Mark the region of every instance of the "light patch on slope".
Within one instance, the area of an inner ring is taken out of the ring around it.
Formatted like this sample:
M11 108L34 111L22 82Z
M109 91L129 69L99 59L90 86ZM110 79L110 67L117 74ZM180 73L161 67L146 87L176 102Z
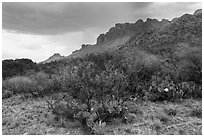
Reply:
M131 35L127 36L127 35L123 37L122 37L110 42L103 44L97 45L97 44L95 45L91 45L83 48L77 51L76 51L69 56L68 56L69 58L76 57L82 57L88 54L95 53L101 53L107 51L113 50L117 48L117 47L126 43L131 37Z

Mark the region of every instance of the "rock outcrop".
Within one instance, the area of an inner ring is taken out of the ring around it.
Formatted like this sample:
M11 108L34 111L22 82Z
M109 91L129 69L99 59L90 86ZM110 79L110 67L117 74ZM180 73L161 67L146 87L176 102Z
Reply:
M65 58L63 57L65 56L61 56L59 53L55 53L54 55L50 57L46 60L42 62L39 62L43 64L48 63L55 61L57 61Z
M144 33L144 34L137 37L133 37L129 42L117 48L121 51L131 50L131 48L135 48L136 47L146 51L153 54L166 55L173 55L176 49L176 45L183 44L188 44L199 49L202 47L201 40L202 42L202 10L197 10L193 15L191 14L185 14L180 17L176 18L171 21L166 20L162 20L161 23L164 22L163 28L157 20L147 19L146 23L147 22L149 22L147 26L151 26L152 28L151 29L157 28L157 27L161 26L161 28L157 29L151 33Z
M202 14L202 9L199 9L195 11L193 15L197 15Z
M81 48L85 48L86 47L91 46L91 44L82 44Z
M123 24L119 23L115 24L115 27L113 27L105 34L100 34L98 38L97 39L97 45L100 45L114 40L121 37L128 35L142 33L150 31L156 30L163 27L164 26L169 23L169 21L165 19L161 20L163 21L158 21L157 19L153 19L147 18L146 22L144 22L141 19L134 23L125 23Z

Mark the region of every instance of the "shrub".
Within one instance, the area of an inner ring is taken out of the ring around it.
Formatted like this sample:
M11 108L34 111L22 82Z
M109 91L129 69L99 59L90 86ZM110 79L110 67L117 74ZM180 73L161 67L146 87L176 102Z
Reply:
M182 80L183 81L189 82L192 81L197 84L202 84L202 49L197 47L192 47L186 46L186 48L182 48L180 52L177 53L177 60L179 60L178 65L178 69L179 74L178 78Z
M128 113L124 115L124 119L123 122L127 124L128 123L134 123L137 117L134 113Z
M36 91L38 95L44 95L51 91L52 84L53 84L51 80L49 79L49 75L46 75L48 74L41 72L39 72L35 74L30 76L29 78L36 83Z
M73 120L75 119L81 122L81 125L89 129L90 132L96 134L103 134L105 124L111 122L111 119L118 118L126 119L128 123L129 122L132 122L133 119L132 119L131 115L127 113L127 108L123 105L123 101L121 99L118 103L118 100L114 100L114 98L110 98L112 99L107 101L102 102L96 101L98 100L91 99L89 104L81 103L81 101L73 98L67 94L63 95L65 96L57 96L55 97L56 99L48 101L49 107L51 110L52 114L54 114L58 120L63 119L63 118Z
M177 88L173 81L171 80L170 76L163 76L163 78L156 76L152 76L151 83L149 89L151 95L150 95L149 99L153 101L160 101L169 100L169 101L173 99L174 98L176 94Z
M200 98L202 97L202 93L201 86L199 85L197 85L193 82L187 82L175 83L170 75L164 76L166 75L161 76L155 75L153 75L151 80L150 81L149 92L148 96L149 100L154 101L162 101L166 100L169 101L173 101L180 100L186 98Z
M62 78L67 82L62 82L67 91L68 89L74 98L78 99L83 103L87 104L89 109L90 109L90 100L95 99L99 102L104 102L105 99L107 95L113 95L115 98L115 100L118 100L128 94L127 92L124 92L127 86L126 76L122 70L114 69L112 65L107 65L105 66L106 70L97 70L97 66L93 63L87 62L78 67L77 69L67 72L66 77Z
M18 94L23 93L30 94L34 97L35 95L36 97L41 96L47 95L55 92L59 92L61 89L61 85L62 81L59 76L55 75L48 76L46 73L40 72L27 77L23 76L19 76L8 79L3 81L3 90L8 90L12 92L14 93L12 94Z
M13 95L13 92L8 90L2 90L2 99L9 98Z
M104 122L99 121L99 122L94 123L94 126L93 124L92 130L93 134L98 135L105 135L105 129L106 123Z
M37 91L37 83L31 80L30 78L21 76L17 76L17 77L10 78L7 82L6 85L6 89L13 92L13 94L26 93L32 93L36 91Z
M183 92L183 98L202 98L202 91L201 86L196 84L192 82L182 82L178 84L178 86L179 90Z
M196 87L192 89L192 97L196 99L199 98L201 99L202 97L202 86L200 85L196 85L192 87Z
M66 118L72 120L73 120L75 115L77 114L80 109L80 107L78 103L73 98L66 94L67 95L61 96L57 96L56 99L52 99L48 101L47 100L48 106L48 108L50 108L53 114L58 118Z

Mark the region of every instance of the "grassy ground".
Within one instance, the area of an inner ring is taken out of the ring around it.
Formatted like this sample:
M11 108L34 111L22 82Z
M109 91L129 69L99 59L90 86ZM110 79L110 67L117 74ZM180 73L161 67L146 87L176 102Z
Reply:
M97 130L99 134L111 134L109 135L118 134L122 135L135 134L143 134L147 135L158 134L168 134L166 135L177 134L193 135L197 134L202 135L202 100L194 100L190 99L188 100L184 100L181 102L174 103L170 102L157 102L159 103L152 102L144 102L140 103L136 102L129 102L129 108L132 113L134 113L134 119L126 124L121 124L121 119L113 119L111 123L112 124L108 124L104 127L99 127ZM88 134L81 127L80 123L76 121L57 121L48 109L46 101L49 97L34 99L26 99L20 96L14 96L7 99L3 99L2 104L2 131L3 135L12 135L27 134L32 135L39 134L53 134L57 135L64 134L71 134L75 135Z

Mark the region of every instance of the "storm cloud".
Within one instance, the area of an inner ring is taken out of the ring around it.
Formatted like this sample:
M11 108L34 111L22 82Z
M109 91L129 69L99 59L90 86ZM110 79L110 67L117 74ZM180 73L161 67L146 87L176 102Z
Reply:
M3 11L2 15L3 19L3 28L8 30L20 32L25 33L38 34L42 35L47 34L51 35L55 34L59 34L76 31L82 31L88 28L101 28L110 26L109 24L117 23L115 21L121 21L127 18L126 16L133 10L139 10L143 8L147 7L152 3L90 3L55 3L3 3Z

